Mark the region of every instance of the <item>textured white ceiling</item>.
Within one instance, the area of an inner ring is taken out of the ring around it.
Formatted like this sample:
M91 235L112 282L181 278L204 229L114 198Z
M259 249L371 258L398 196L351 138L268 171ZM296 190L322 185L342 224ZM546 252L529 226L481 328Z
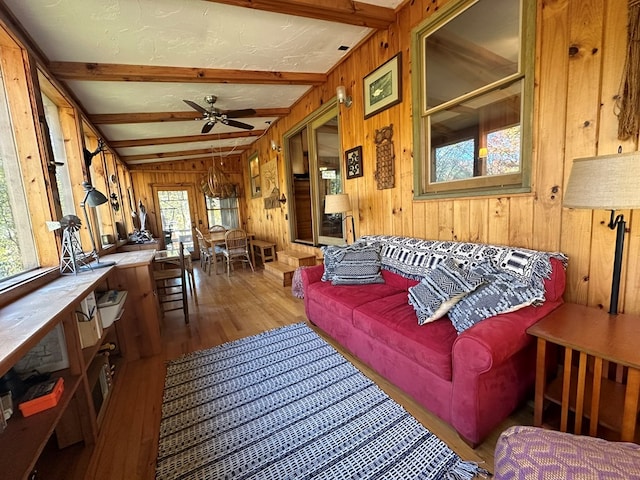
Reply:
M5 0L6 4L19 20L50 61L56 61L293 72L326 73L349 51L339 50L341 46L352 48L370 32L368 28L231 6L200 0ZM220 83L108 82L79 80L66 82L88 114L186 111L190 109L181 100L188 99L206 107L204 96L213 94L219 97L215 107L223 110L251 108L257 109L291 107L310 87L306 85L264 85ZM98 125L107 141L199 134L203 122L165 122L121 125ZM122 155L169 151L188 150L187 145L167 145L162 147L140 147L117 150ZM257 131L267 127L268 118L241 118L242 122L254 125ZM363 2L390 8L396 8L403 0L371 0ZM220 133L239 129L217 124L211 133ZM252 139L241 139L251 144Z

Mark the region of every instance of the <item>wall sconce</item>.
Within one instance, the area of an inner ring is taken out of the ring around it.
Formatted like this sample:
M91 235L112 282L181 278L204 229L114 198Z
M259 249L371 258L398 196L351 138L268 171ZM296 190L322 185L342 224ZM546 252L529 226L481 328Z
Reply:
M351 107L352 103L352 97L347 95L346 88L345 86L341 85L336 88L336 94L337 100L339 104L344 104L347 108Z
M282 147L277 144L275 140L272 139L270 142L271 147L272 151L280 152L282 148Z
M284 193L283 192L280 198L277 198L281 205L285 205L287 201L287 200Z

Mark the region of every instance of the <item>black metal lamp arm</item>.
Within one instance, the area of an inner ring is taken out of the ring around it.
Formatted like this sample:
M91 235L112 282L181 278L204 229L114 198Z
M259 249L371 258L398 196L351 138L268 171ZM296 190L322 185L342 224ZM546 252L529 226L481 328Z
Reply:
M611 210L610 222L609 222L608 226L611 230L616 229L616 239L611 293L609 313L612 314L617 314L620 281L622 266L622 257L624 245L624 240L626 225L623 214L615 215L615 210Z
M350 217L351 219L352 227L353 241L354 243L356 239L355 230L354 216L352 215L345 215L343 218L343 220L345 220Z

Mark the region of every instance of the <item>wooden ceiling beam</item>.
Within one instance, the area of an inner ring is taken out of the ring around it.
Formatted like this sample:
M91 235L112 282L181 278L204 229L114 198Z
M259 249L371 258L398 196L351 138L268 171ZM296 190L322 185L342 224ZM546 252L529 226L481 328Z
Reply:
M162 160L138 161L127 164L130 169L138 167L150 166L155 169L160 168L164 165L168 164L173 165L185 162L197 162L201 161L206 162L211 162L211 157L200 157L202 158L176 159ZM216 158L219 160L221 159L225 161L236 160L240 160L241 156L235 154ZM172 168L171 170L176 173L189 173L194 174L193 170L183 170ZM202 173L206 173L204 170Z
M119 157L124 161L132 161L152 159L158 159L156 160L165 159L171 157L175 157L197 155L211 155L213 150L213 154L226 153L236 151L244 151L246 146L229 146L231 147L226 147L186 150L171 152L166 152L145 154L124 156Z
M218 3L284 14L304 17L378 29L386 29L396 20L396 12L392 9L350 0L324 0L320 2L316 0L207 0L213 3Z
M150 82L214 83L267 84L292 85L307 85L318 86L326 82L328 75L320 73L286 72L230 69L212 69L204 68L117 64L73 62L57 62L51 61L48 68L57 78L69 80Z
M254 130L250 131L244 131L216 134L205 134L186 136L155 138L132 140L111 141L110 146L115 149L120 148L147 146L153 146L169 144L210 141L216 141L230 139L260 136L266 132L263 130Z
M140 123L164 122L194 120L198 120L204 118L192 109L191 111L175 112L151 112L129 113L103 114L88 115L88 119L95 124L117 124ZM290 108L268 108L266 109L255 109L255 114L250 117L282 117L290 114Z

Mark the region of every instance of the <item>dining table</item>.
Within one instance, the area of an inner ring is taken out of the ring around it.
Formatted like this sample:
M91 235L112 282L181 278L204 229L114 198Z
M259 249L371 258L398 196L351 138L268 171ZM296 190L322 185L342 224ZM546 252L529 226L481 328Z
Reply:
M206 240L211 243L211 246L215 247L216 245L221 246L225 246L225 239L226 231L214 231L205 236ZM255 238L255 234L246 232L249 244L248 247L251 258L251 261L255 268L255 259L253 245L253 239Z

